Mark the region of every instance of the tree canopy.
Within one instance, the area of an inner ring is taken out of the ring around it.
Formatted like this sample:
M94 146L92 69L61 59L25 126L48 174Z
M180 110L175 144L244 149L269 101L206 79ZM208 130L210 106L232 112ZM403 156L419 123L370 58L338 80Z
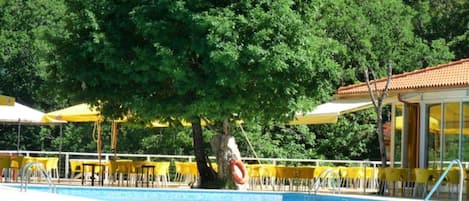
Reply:
M76 99L95 103L99 101L104 103L104 111L108 113L117 111L123 113L129 110L143 118L162 118L173 117L189 119L199 116L215 120L230 118L234 113L245 120L255 119L264 121L277 120L286 120L296 111L304 107L305 99L315 103L327 97L333 90L334 83L340 75L340 70L334 60L336 42L322 37L315 24L303 19L299 12L293 8L295 1L248 1L232 2L206 1L161 1L117 2L101 1L68 1L68 9L67 32L57 45L56 55L61 63L51 68L53 77L62 88L64 93Z

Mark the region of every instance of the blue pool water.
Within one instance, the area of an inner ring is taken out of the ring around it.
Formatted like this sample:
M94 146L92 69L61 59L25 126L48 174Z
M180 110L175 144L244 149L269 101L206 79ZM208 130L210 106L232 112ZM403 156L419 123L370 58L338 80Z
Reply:
M166 201L311 201L377 201L372 199L368 199L348 197L343 197L324 195L311 195L307 193L281 192L263 192L241 191L219 190L180 189L153 189L98 187L57 186L57 192L60 194L67 195L90 198L105 201L159 201L157 200ZM50 190L48 186L38 185L28 185L28 191L38 191L49 192ZM12 185L11 187L20 188L16 185Z

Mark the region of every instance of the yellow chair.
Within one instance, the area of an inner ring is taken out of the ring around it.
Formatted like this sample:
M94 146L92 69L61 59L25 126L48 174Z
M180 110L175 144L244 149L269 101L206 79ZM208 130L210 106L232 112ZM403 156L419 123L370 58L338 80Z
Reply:
M292 190L294 186L294 179L298 177L295 175L300 174L296 172L296 167L277 166L273 167L275 168L276 176L275 176L279 191L280 190L285 190L285 189L287 186L289 190Z
M183 163L181 162L176 161L174 162L175 166L175 174L174 181L178 182L182 182L183 174Z
M132 170L132 160L109 160L107 166L108 164L108 173L111 177L110 183L113 184L117 179L119 187L122 183L123 185L124 177L126 176L128 177L126 181L128 186L130 174Z
M401 191L401 195L404 196L405 194L405 188L410 177L410 170L406 168L401 168L385 167L384 170L385 176L386 188L388 191L392 190L392 196L395 196L396 184L396 183L400 184L400 186L399 190ZM389 189L389 184L392 184L392 189Z
M198 168L196 162L186 162L186 165L189 172L188 182L191 183L193 183L197 181L199 176Z
M300 180L300 184L298 185L305 188L302 188L306 191L310 189L311 188L314 181L314 177L315 167L309 166L296 167L298 175L297 176Z
M170 162L151 162L149 163L155 166L155 171L153 176L155 179L157 183L157 185L167 186L169 181L170 181L169 174Z
M376 181L378 189L378 193L383 194L386 189L386 175L385 168L381 167L377 167L376 170L377 179Z
M175 162L176 174L174 181L179 182L184 182L189 184L196 181L198 176L198 171L197 166L195 162Z
M346 186L350 188L355 190L359 190L362 185L365 185L365 169L362 167L348 167L343 169L347 173L344 177L345 181L344 181Z
M378 189L379 182L379 170L378 168L370 167L366 167L365 174L365 178L366 184L365 182L366 188L374 189Z
M57 157L39 157L35 158L37 162L41 162L48 173L51 177L52 178L59 178L58 167L58 162L59 158Z
M259 170L260 166L256 164L247 164L246 167L247 174L249 175L249 185L252 190L256 190L259 185L260 187L260 177Z
M416 194L419 194L419 190L422 186L422 197L424 197L426 195L427 191L427 185L431 183L432 183L434 174L432 170L424 168L416 168L414 169L415 177L415 188L413 194L414 197L418 195Z
M11 166L11 157L9 156L0 156L0 176L4 175L3 176L5 177L5 181L9 181L9 174ZM4 179L2 178L0 181L1 181Z
M23 156L14 156L12 157L11 158L11 163L10 167L12 168L12 175L13 181L17 181L17 177L19 176L19 171L23 165Z
M274 190L275 190L276 169L277 168L273 165L260 165L259 169L259 173L261 185L261 191L265 183L265 185L271 185L273 191Z
M448 194L451 198L453 194L454 193L458 191L457 188L459 184L460 176L460 172L458 168L453 168L449 170L446 176L446 183L448 187ZM453 188L455 188L455 190L453 193ZM463 177L464 178L465 178L464 174Z
M84 175L81 175L83 167L83 162L78 160L72 160L74 159L70 160L69 159L70 167L71 177L76 179L78 178L80 178Z

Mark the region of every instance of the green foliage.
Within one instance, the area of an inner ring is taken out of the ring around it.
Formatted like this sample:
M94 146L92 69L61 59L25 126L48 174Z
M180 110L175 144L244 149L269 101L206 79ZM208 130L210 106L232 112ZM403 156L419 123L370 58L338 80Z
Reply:
M379 153L377 142L378 138L373 123L376 118L372 109L362 111L351 113L340 117L337 124L327 124L310 126L310 132L315 134L317 139L317 144L315 147L317 152L321 154L318 158L334 160L365 159L375 160L379 159L379 155L373 153Z
M442 40L447 42L450 48L450 50L454 52L457 59L460 59L469 57L469 49L467 45L469 41L469 2L464 0L429 0L413 1L407 0L406 3L418 11L418 15L415 16L414 20L414 24L416 28L416 34L428 41L438 40Z
M19 102L32 104L47 107L47 102L50 97L43 94L44 81L41 76L43 73L41 66L45 66L45 61L44 54L48 52L49 46L42 39L45 31L52 33L59 17L61 1L52 2L45 0L40 0L36 1L6 1L1 3L0 10L0 76L2 79L1 93L15 97Z
M309 134L306 126L300 126L296 127L292 126L285 126L261 127L257 125L243 125L245 133L258 157L265 158L316 158L318 155L312 147L315 143L314 135ZM243 156L248 157L255 157L254 153L248 145L246 137L241 132L239 128L235 130L236 141Z
M60 137L55 140L54 144L57 146L62 142L62 151L75 152L96 152L97 147L93 137L94 123L74 123L72 124L68 124L64 126L63 130L63 134L61 138Z
M321 100L329 95L340 72L332 58L335 52L336 43L320 37L315 25L303 20L301 15L291 8L293 1L245 1L234 3L222 3L207 1L155 1L123 2L117 3L106 1L69 1L67 33L60 41L55 52L62 65L50 66L52 78L62 89L63 94L77 100L95 103L99 100L104 104L103 111L109 115L118 115L126 112L130 109L134 114L146 119L173 117L190 119L198 115L213 120L221 120L237 114L246 121L255 120L267 121L280 119L286 121L292 113L302 107L301 100Z
M343 84L350 84L355 82L364 80L363 73L363 68L368 67L374 68L379 76L385 76L387 64L390 60L393 64L393 73L400 73L413 70L435 64L445 62L453 58L447 47L440 41L426 43L413 32L414 28L412 22L413 17L417 14L415 11L398 0L389 0L385 1L379 0L364 1L356 0L348 0L326 1L318 1L312 4L317 11L314 16L315 20L319 22L326 35L338 41L343 45L345 50L337 57L337 61L346 69L347 76L343 78Z
M190 136L190 128L174 127L176 128L129 128L124 126L124 128L120 130L120 134L118 142L118 153L135 153L136 149L140 153L147 153L171 155L188 155L193 154L192 142L192 138Z

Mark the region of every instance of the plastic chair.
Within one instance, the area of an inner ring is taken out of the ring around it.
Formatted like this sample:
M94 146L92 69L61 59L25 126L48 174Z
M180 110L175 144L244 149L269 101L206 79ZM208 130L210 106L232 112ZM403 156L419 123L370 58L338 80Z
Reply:
M183 174L184 170L183 172L183 163L181 162L176 161L174 162L175 168L175 174L174 181L177 182L182 182Z
M285 189L288 185L288 189L291 190L293 189L294 183L293 179L297 178L298 173L297 172L296 167L274 166L276 174L275 176L276 178L276 183L278 184L279 190Z
M456 192L457 194L458 189L457 189L458 187L460 175L458 174L460 173L458 168L450 169L446 176L446 183L448 187L448 193L449 197L452 197L452 194ZM454 192L451 190L455 189L455 191Z
M344 168L343 171L346 171L347 174L345 176L345 184L346 186L355 190L359 190L359 188L361 185L365 185L364 182L362 184L362 180L364 180L365 175L364 168L362 167L347 167L349 168Z
M48 173L51 177L52 178L59 178L58 167L58 162L59 158L57 157L37 157L36 160L37 162L41 162Z
M153 176L157 182L157 185L161 184L163 186L167 186L167 185L170 180L169 176L169 172L170 162L152 162L150 163L155 165L155 171Z
M427 185L431 183L432 183L434 173L432 170L423 168L416 168L414 169L415 177L415 185L413 194L414 198L419 192L419 188L422 187L422 197L424 197L426 195L427 191Z
M249 185L251 189L252 190L256 190L258 185L260 186L260 177L259 170L260 166L256 164L247 164L246 167L247 172L249 176Z
M261 186L261 191L264 185L264 184L269 185L271 185L273 191L274 190L275 190L276 169L277 168L273 165L260 165L259 169L259 173Z
M395 196L396 184L396 183L400 183L401 185L400 184L401 195L404 196L405 194L405 188L404 190L407 181L409 181L409 173L410 175L409 169L404 168L400 168L386 167L388 168L384 168L386 186L385 189L389 191L389 183L393 184L392 185L392 196Z
M304 186L305 190L308 190L312 188L312 184L314 183L314 177L315 167L309 166L301 166L303 167L298 167L296 168L298 173L297 177L300 179L300 183L299 186Z
M5 178L5 181L9 181L9 174L11 166L11 157L9 156L1 156L0 159L0 174L2 174L4 178ZM3 178L2 179L3 181Z
M130 174L132 170L132 160L127 160L123 159L125 160L109 160L108 173L110 175L112 175L112 183L114 183L117 179L117 185L119 186L124 183L124 177L127 177L126 182L127 182L127 186L129 186Z
M12 175L13 181L17 181L17 176L19 175L18 173L21 168L23 165L23 156L14 156L16 157L11 157L11 163L10 167L12 168Z
M80 178L85 175L81 175L82 170L83 166L83 162L82 161L74 160L69 160L70 166L71 177L76 178L74 179Z

